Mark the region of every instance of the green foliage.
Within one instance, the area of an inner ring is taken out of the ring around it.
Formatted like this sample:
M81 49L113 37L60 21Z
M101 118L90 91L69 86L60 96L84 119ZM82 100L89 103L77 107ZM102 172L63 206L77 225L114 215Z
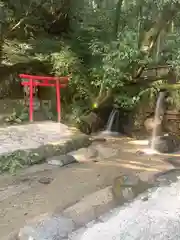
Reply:
M17 154L19 153L13 154L12 152L11 157L7 156L1 157L0 166L0 172L3 173L8 171L9 173L14 174L15 174L17 170L23 167L23 163L22 165L20 155L21 153Z
M69 73L74 73L79 70L80 66L80 60L75 54L68 46L64 46L61 50L60 52L55 52L51 54L50 61L51 61L53 66L52 70L55 75L60 76L65 76L71 74Z
M169 108L173 110L175 109L176 111L180 111L180 90L174 90L176 91L171 91L167 100L167 101L169 104Z
M21 124L22 122L30 120L29 119L29 113L27 108L23 108L22 106L21 110L20 108L18 112L17 109L14 109L14 111L9 117L5 119L5 122L12 124L15 123Z
M115 104L127 110L133 110L140 103L153 107L157 98L158 93L161 87L166 83L166 79L159 80L152 83L148 82L148 78L142 81L142 85L138 83L143 72L144 68L160 64L164 65L169 64L175 72L177 79L175 80L179 83L180 67L180 0L117 0L113 1L105 0L78 0L74 1L64 0L23 0L0 0L0 60L2 64L13 66L18 63L23 66L23 63L36 60L43 65L44 69L35 69L22 67L22 71L32 71L33 74L42 73L59 76L66 75L70 75L70 80L67 88L61 90L62 104L62 114L64 122L74 123L79 124L81 116L91 111L93 103L99 102L96 100L107 96L109 92L113 95L114 103ZM179 89L171 90L168 100L170 107L180 110L180 93ZM47 115L51 118L56 117L56 94L54 89L50 90L52 104L52 108ZM17 120L22 121L27 119L28 113L14 113L10 119L11 122ZM15 169L19 164L16 158L12 159L3 167L6 169ZM6 81L10 81L11 70L7 72ZM11 76L11 78L16 78L16 76ZM21 71L20 67L17 71ZM130 87L132 83L134 87Z
M25 0L22 5L20 0L13 1L9 0L4 2L4 26L7 32L3 35L4 49L3 60L7 63L22 62L26 59L37 59L42 62L47 62L50 67L50 74L59 76L66 75L70 75L71 77L68 88L62 91L62 100L67 112L74 112L74 115L80 115L85 111L89 111L97 96L111 88L115 103L124 108L129 109L133 109L140 100L146 96L151 100L156 96L155 89L160 86L140 87L133 94L125 87L138 79L134 79L141 66L147 66L160 63L173 65L179 75L180 58L179 49L179 19L180 13L178 9L179 0L173 0L160 1L156 0L110 1L105 0L61 1L54 0L50 1ZM162 21L162 25L160 30L161 34L153 35L159 29L155 24ZM149 50L150 43L148 41L154 37L155 43L153 47L153 51ZM66 33L61 33L56 30L66 28ZM52 91L52 95L55 99L55 92ZM147 32L152 29L153 34ZM173 13L173 20L170 18ZM147 39L148 34L152 35ZM82 101L86 107L83 107Z
M81 46L76 46L76 50L83 59L89 69L89 73L91 78L91 85L97 89L100 89L102 85L106 89L110 88L115 90L116 93L115 102L126 108L133 108L141 98L140 96L145 94L147 92L151 92L150 96L153 98L155 94L153 95L154 87L143 90L139 89L139 93L137 92L137 96L132 96L131 93L124 93L123 89L128 84L134 80L133 76L135 72L140 66L145 65L147 66L151 64L164 61L165 57L168 53L164 46L160 48L160 52L157 59L157 53L148 55L141 51L142 43L141 41L142 37L153 24L156 17L164 11L168 3L171 9L173 3L169 1L164 2L154 1L140 1L134 1L130 3L126 1L121 5L121 14L119 17L119 31L115 39L113 31L114 30L116 5L113 1L110 8L107 2L103 4L98 4L96 1L94 5L88 1L87 5L81 6L80 11L75 12L75 16L82 20L79 25L73 25L76 30L73 34L79 41L75 42ZM83 52L84 46L88 47L86 53ZM173 59L173 64L176 62Z
M179 77L180 75L180 34L179 29L178 31L170 33L167 38L165 43L164 52L162 53L164 58L167 59L167 63L171 65L176 71L177 76Z

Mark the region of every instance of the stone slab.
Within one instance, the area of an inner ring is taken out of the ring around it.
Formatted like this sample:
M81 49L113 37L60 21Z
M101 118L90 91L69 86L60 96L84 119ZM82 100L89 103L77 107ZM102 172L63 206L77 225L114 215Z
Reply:
M12 126L4 128L0 128L0 168L1 172L11 170L12 160L17 159L15 160L19 162L19 166L31 165L43 162L49 157L52 157L56 155L66 154L71 151L78 149L82 147L87 147L91 142L88 136L81 134L75 129L71 129L67 126L63 124L49 121L48 122L38 123L29 124L25 125Z
M112 191L112 187L107 187L91 194L85 197L80 201L72 206L68 208L63 211L63 215L69 218L73 219L77 226L79 227L95 219L102 214L115 206L115 204L114 197Z
M48 213L33 219L23 227L22 227L18 233L19 237L17 240L30 240L27 238L31 236L38 240L51 240L78 239L79 235L83 234L84 228L88 228L92 226L98 222L105 221L111 216L112 212L110 210L129 201L129 199L126 195L125 198L122 193L117 198L114 194L112 185L110 186L95 192L83 198L75 204L67 208L63 211L59 211L56 209L52 214ZM139 183L138 176L134 176L134 177L124 182L120 183L120 191L122 191L127 187L132 187L133 192ZM142 189L138 189L138 194L133 194L136 196L149 188L152 184L147 183ZM119 197L123 197L122 201Z
M167 240L178 240L180 235L180 229L179 214L180 206L179 202L180 180L167 186L159 187L152 190L149 195L149 199L143 201L140 197L136 199L132 203L127 205L123 207L119 207L113 211L111 215L103 220L102 222L98 222L91 227L82 232L82 234L76 235L70 240L90 240L94 239L113 240L117 240L121 239L126 240L142 239Z
M73 156L66 154L67 155L63 154L65 155L54 156L50 158L49 158L46 160L50 166L51 165L60 166L60 167L73 163L77 162L75 158Z
M98 158L98 152L95 148L91 147L87 148L81 148L76 151L74 151L67 154L70 155L74 157L78 162L85 162L90 161L94 158Z
M57 142L61 140L66 140L73 136L74 134L66 125L59 123L48 121L46 122L40 123L36 123L21 125L5 127L6 128L0 128L0 155L3 154L16 151L17 150L24 150L36 148L53 142Z

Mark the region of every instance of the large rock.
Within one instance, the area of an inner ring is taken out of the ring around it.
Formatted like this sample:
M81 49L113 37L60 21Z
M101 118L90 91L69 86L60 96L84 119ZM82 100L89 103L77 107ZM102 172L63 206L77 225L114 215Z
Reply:
M86 134L92 134L90 133L95 132L103 126L103 124L101 118L99 118L99 117L96 113L92 112L88 114L89 115L83 116L81 118L81 122L79 123L79 127L80 131Z
M144 124L145 130L146 130L148 134L152 134L152 132L155 127L157 128L156 133L157 131L157 135L161 135L163 130L162 127L162 121L160 119L156 121L155 122L154 117L149 117L151 118L147 118L144 122Z
M69 155L58 155L60 156L55 156L47 159L46 161L47 161L49 165L53 165L62 167L63 166L73 163L77 162L75 158L73 156Z
M170 134L162 136L157 136L155 139L155 144L154 146L156 151L157 149L157 151L162 153L166 153L175 152L177 150L180 145L180 138L177 137L177 136ZM152 140L149 141L149 146L151 146Z
M132 200L137 196L143 192L150 187L154 186L152 181L148 181L139 176L135 175L123 175L114 179L112 187L112 191L115 198L118 203L118 204L122 204L127 201Z
M99 158L102 159L106 159L114 157L117 157L119 152L119 149L116 149L105 146L106 145L97 144L97 145L93 147L97 150Z
M78 149L77 151L74 151L67 154L70 155L76 159L76 161L80 162L91 161L92 159L97 157L98 155L98 151L94 148L91 146L92 147Z

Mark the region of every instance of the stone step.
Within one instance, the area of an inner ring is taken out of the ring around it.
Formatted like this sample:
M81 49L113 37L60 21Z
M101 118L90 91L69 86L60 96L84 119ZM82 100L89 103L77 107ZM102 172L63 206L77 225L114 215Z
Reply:
M86 229L95 223L104 221L109 217L110 211L116 207L134 199L137 195L146 191L149 187L153 187L157 183L154 178L154 182L150 182L142 180L140 176L134 176L131 175L127 176L122 176L125 182L119 182L119 190L118 198L114 194L113 190L114 186L110 186L95 192L83 198L78 202L62 211L58 211L56 208L53 213L46 213L33 219L19 230L16 234L17 240L27 240L31 239L40 240L61 240L72 239L74 240L78 232L82 235L82 234ZM140 190L138 185L142 183L145 186ZM2 240L14 240L9 237ZM130 189L132 191L125 191ZM135 191L138 189L138 192ZM15 237L15 232L11 236L14 234Z

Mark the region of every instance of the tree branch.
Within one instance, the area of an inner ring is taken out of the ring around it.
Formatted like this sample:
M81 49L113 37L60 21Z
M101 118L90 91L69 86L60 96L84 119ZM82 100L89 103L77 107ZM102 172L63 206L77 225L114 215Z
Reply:
M142 41L141 48L141 52L145 55L149 57L151 56L153 50L160 33L161 33L161 31L165 29L170 22L172 22L172 20L179 10L180 5L179 3L171 5L167 4L162 13L157 19L155 23L153 25L148 32L145 33L144 40ZM136 73L133 77L135 79L139 78L147 65L148 64L143 64L145 65L140 66Z

